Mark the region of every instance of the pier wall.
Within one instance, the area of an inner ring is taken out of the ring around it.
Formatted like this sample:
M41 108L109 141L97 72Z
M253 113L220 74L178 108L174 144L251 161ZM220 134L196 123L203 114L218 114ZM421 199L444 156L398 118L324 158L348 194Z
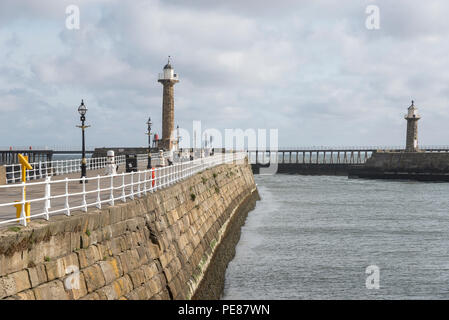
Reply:
M315 175L330 175L343 176L347 175L349 171L353 168L359 167L362 165L344 164L326 164L292 163L278 163L276 173L283 174ZM254 174L260 174L261 168L268 167L267 165L256 164L252 164L252 170Z
M445 152L376 152L367 161L364 166L350 170L349 175L351 177L390 179L406 179L428 181L449 181L449 153Z
M90 210L86 213L74 212L72 216L52 216L50 220L34 220L26 227L9 227L0 230L0 299L186 299L219 298L223 288L224 273L228 263L233 257L241 226L258 198L258 194L250 166L246 164L227 164L208 169L170 187L108 208Z
M445 153L408 152L375 152L372 157L367 160L366 167L378 168L386 170L423 171L449 171L449 153L443 152Z

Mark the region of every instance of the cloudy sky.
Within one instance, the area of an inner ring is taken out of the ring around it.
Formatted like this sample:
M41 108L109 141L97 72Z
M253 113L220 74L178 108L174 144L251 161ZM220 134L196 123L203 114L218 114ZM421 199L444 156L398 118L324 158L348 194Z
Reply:
M449 145L449 21L449 2L444 0L379 0L375 1L349 0L231 0L221 1L199 0L69 0L1 0L0 5L0 146L80 146L78 105L83 97L88 109L88 146L144 146L147 117L152 116L155 132L161 132L162 87L156 80L169 54L181 81L175 87L175 123L191 131L193 120L201 120L203 128L279 129L279 145L286 146L404 145L406 123L403 117L413 98L422 116L420 123L420 143L428 145ZM380 10L380 30L370 30L365 27L367 5L377 5ZM66 7L73 4L80 8L80 30L66 29Z

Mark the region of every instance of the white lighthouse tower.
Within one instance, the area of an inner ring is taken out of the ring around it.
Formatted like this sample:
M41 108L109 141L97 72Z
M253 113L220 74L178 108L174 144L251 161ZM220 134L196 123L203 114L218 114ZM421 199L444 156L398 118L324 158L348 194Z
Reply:
M418 111L414 104L413 100L411 105L408 109L408 113L404 117L407 121L406 145L406 152L415 152L419 151L418 144L418 121L421 117L419 116Z
M163 149L168 151L172 150L173 146L174 121L174 85L179 82L178 75L174 73L174 70L170 62L170 55L166 64L163 69L163 73L160 73L158 81L163 85L163 91L162 114L162 140L160 145Z

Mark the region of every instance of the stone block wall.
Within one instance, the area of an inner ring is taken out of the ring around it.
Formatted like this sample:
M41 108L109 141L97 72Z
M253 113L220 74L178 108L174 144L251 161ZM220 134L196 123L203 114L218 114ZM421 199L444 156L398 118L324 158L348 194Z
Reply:
M173 186L112 207L90 210L86 213L74 212L72 216L52 216L49 221L33 219L27 227L9 227L0 230L0 299L189 299L193 297L216 298L218 289L209 294L203 288L211 276L211 269L224 270L231 257L217 260L217 256L231 256L222 253L230 229L235 231L233 220L242 221L257 199L257 192L250 166L246 163L223 165L208 169ZM236 242L234 236L232 250Z
M376 152L366 161L365 168L380 169L386 171L390 170L401 171L432 172L449 172L449 153L442 152L440 153L412 152Z

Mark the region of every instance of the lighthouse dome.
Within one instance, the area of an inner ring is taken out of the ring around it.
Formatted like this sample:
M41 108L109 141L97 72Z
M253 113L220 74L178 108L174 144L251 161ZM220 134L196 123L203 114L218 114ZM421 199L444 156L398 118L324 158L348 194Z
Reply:
M408 112L406 116L404 117L407 119L411 118L415 118L419 119L420 117L418 113L418 109L415 107L414 102L413 100L412 103L408 108Z
M164 71L166 69L173 69L169 61L164 67Z

